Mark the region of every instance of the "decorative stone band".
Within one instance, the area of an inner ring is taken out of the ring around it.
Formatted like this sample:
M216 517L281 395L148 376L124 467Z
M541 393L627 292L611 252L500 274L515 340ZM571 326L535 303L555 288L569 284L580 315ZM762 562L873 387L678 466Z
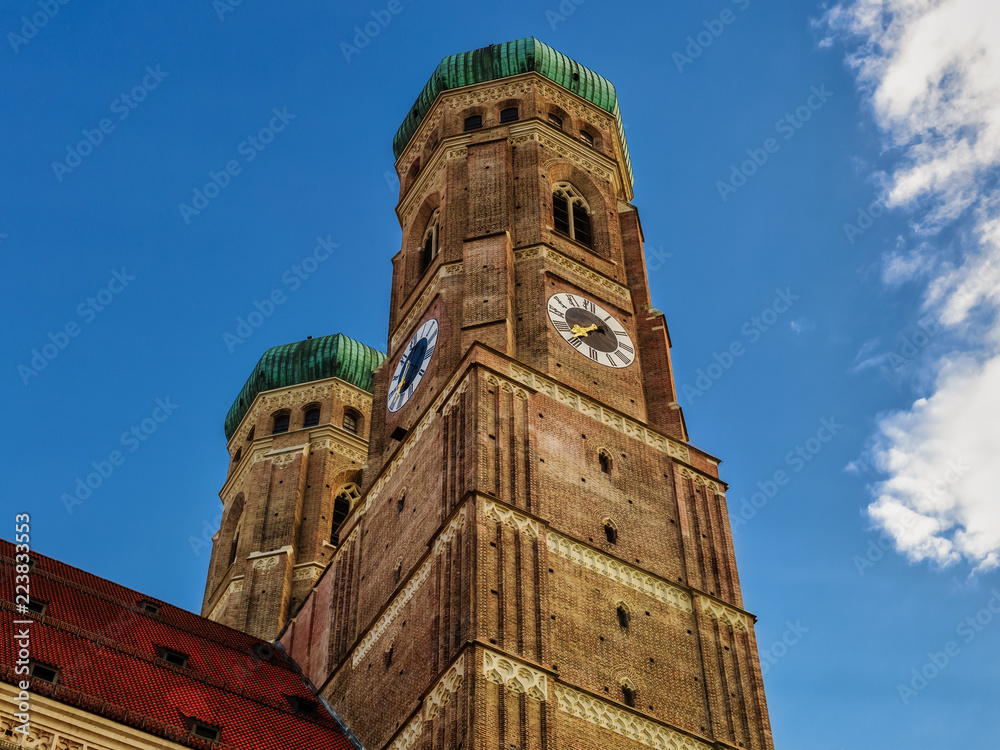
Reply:
M252 561L252 568L266 572L277 566L279 561L278 556L285 554L291 555L293 549L290 545L286 545L281 548L265 552L255 552L250 554L247 559Z
M308 448L308 444L302 444L285 448L272 450L266 453L258 453L254 455L254 463L270 459L275 467L283 468L289 465L299 456L304 456Z
M549 530L547 537L547 544L549 551L626 586L690 614L693 610L690 594L684 590L648 573L624 563Z
M224 608L231 594L234 593L242 592L243 588L243 576L238 576L233 578L226 589L222 593L218 601L212 609L208 617L211 620L216 620Z
M324 565L316 563L303 563L294 566L293 580L314 580L320 576L325 568Z
M429 301L436 292L439 281L446 277L463 274L464 263L458 262L440 266L433 279L428 282L424 290L413 304L409 312L399 324L390 339L390 351L394 351L403 336L409 332L418 314L424 312Z
M665 750L711 750L712 746L698 739L685 734L666 725L651 721L584 693L558 684L554 686L558 708L563 712L629 738L647 746Z
M728 625L735 630L743 632L748 632L750 628L749 617L744 613L715 601L705 598L700 598L701 606L702 611L712 619Z
M593 419L672 457L690 463L690 452L686 445L651 430L638 422L606 408L600 403L574 392L543 376L511 363L510 374L517 381Z
M287 408L306 401L321 401L333 397L358 409L366 415L370 415L372 407L372 395L366 391L338 378L329 378L322 380L312 381L280 389L276 389L258 394L243 419L237 431L229 441L229 446L242 445L252 425L256 423L262 410L270 412L280 408Z
M488 500L484 505L484 512L486 517L510 528L535 538L539 538L539 526L537 522L530 518Z
M616 191L619 195L622 185L617 172L617 165L608 158L589 148L578 144L567 135L561 138L553 137L537 123L530 123L533 131L525 134L519 127L516 136L512 129L511 143L516 146L533 141L539 142L553 157L571 162L606 182L614 184ZM585 153L584 148L588 149Z
M422 705L406 727L386 750L410 750L417 742L422 734L425 722L434 720L444 709L450 700L451 694L457 692L461 687L464 681L465 671L465 657L464 652L440 679L425 699Z
M544 701L548 699L547 677L545 673L522 662L515 660L507 655L484 649L483 658L483 674L488 681L500 685L515 694L524 694L528 697L538 701Z
M357 450L339 440L332 438L324 438L324 439L313 441L309 443L309 449L325 449L342 455L352 460L363 464L367 459L367 452Z
M429 556L394 599L355 649L352 658L352 666L356 667L367 654L375 643L385 632L428 577L435 557L443 551L445 543L453 539L458 530L464 526L466 511L464 505L439 535L433 547L433 555Z
M719 483L710 478L691 470L686 467L678 467L679 475L690 480L696 485L703 485L707 487L717 494L725 494L725 488Z
M600 289L607 291L616 296L629 310L631 306L631 296L628 288L603 275L598 273L579 263L553 248L542 245L538 245L515 251L515 262L539 258L543 258L575 275L592 283Z

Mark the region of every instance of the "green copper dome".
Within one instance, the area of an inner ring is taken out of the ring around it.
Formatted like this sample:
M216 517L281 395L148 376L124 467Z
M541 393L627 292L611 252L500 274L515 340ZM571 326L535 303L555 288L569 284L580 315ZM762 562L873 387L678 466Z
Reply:
M385 360L385 354L341 334L336 334L274 347L266 351L255 367L226 416L224 429L228 441L233 435L258 394L265 391L332 377L337 377L371 393L373 386L372 372Z
M441 91L480 83L534 71L614 115L624 152L625 167L632 182L632 171L615 89L611 82L568 57L532 37L521 39L448 56L442 59L393 138L394 155L398 159Z

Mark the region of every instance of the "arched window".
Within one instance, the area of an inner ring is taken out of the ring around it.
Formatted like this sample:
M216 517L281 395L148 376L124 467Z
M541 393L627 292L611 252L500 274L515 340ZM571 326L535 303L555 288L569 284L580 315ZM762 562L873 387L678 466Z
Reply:
M305 410L303 424L304 427L309 427L318 425L320 421L320 408L317 404L313 406L310 406Z
M357 414L349 410L344 410L344 416L342 425L345 430L357 434L358 430L358 418Z
M397 514L402 514L405 507L405 493L401 495L397 503Z
M500 111L500 122L503 123L515 121L519 120L519 112L517 107L508 107Z
M233 564L236 560L238 551L238 546L241 532L242 522L242 509L241 514L235 528L230 548L229 557L227 568Z
M396 564L394 570L394 584L398 584L401 580L402 570L402 560L397 558Z
M621 684L623 696L623 700L626 705L630 707L635 707L636 690L634 685L629 679L624 679Z
M394 647L394 643L388 646L384 653L384 663L385 669L389 669L392 663Z
M589 146L594 147L595 143L593 136L589 133L585 131L580 131L580 139Z
M288 431L289 429L290 416L288 412L282 412L274 416L272 434L284 433Z
M464 130L467 131L482 128L482 115L473 115L466 118L464 122Z
M339 543L339 531L341 526L351 510L354 504L360 497L360 490L357 484L353 483L349 483L342 486L338 491L335 497L331 529L331 543L336 547Z
M426 270L436 257L439 251L439 229L440 209L435 209L429 220L422 239L421 262L421 271Z
M623 603L619 603L616 612L619 626L623 629L628 629L630 621L630 613Z
M603 473L611 474L612 460L610 455L607 451L602 449L598 455L600 468Z
M255 431L255 427L251 427L248 433L246 440L248 442L252 442L254 438Z
M618 533L617 529L611 521L606 521L604 527L607 542L610 544L617 544Z
M553 220L555 230L589 247L592 245L591 230L590 210L582 196L570 183L562 182L555 184L553 188Z
M234 466L239 463L242 453L242 448L238 448L236 452L233 457L232 462Z
M562 130L563 126L563 120L558 116L554 114L550 113L548 116L548 122L553 126L561 130Z

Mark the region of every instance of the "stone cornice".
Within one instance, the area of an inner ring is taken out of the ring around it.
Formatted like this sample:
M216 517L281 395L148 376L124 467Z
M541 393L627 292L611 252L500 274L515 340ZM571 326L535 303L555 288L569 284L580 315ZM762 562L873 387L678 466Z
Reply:
M546 245L536 245L528 247L521 248L514 251L515 263L536 258L542 258L559 267L594 285L599 289L609 292L618 300L621 308L631 313L632 309L631 295L627 287L600 273L574 260L556 249Z
M256 423L262 409L269 412L281 408L289 407L293 402L314 400L319 401L332 395L358 409L367 416L371 415L372 401L372 394L346 381L335 377L301 383L291 386L262 392L257 395L234 434L226 445L231 454L234 447L243 444L251 426Z
M590 694L556 683L554 690L558 707L560 711L631 739L644 745L656 748L669 748L673 750L712 750L712 745L698 738L683 732L664 723L656 722L629 710L615 705Z

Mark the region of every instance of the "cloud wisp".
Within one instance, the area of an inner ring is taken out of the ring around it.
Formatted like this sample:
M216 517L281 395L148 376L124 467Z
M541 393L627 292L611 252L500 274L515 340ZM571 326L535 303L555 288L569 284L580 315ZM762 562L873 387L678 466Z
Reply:
M1000 566L1000 505L991 484L1000 452L1000 185L1000 5L993 0L849 0L830 9L820 23L830 35L820 45L841 44L884 139L887 167L879 177L886 207L906 212L911 217L913 250L895 251L883 258L883 279L888 289L906 280L927 279L922 314L942 330L943 355L924 364L915 382L931 384L911 408L882 416L866 457L884 476L874 486L868 513L873 522L893 538L899 550L913 561L929 560L943 567L964 562L981 572Z

